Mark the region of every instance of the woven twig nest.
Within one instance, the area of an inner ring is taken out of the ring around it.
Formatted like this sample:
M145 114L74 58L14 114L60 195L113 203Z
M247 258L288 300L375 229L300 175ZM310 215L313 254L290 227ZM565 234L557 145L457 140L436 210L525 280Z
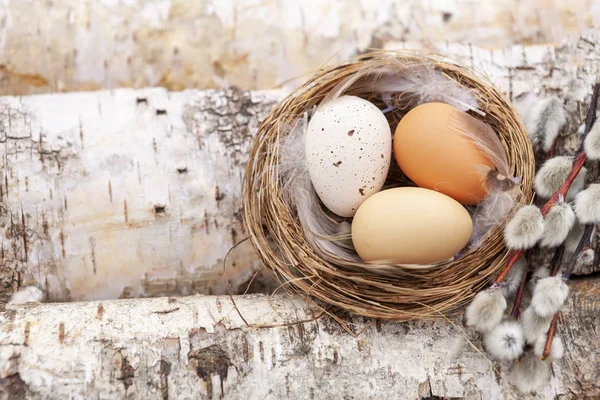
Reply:
M454 313L488 283L501 266L507 254L502 235L504 224L500 224L487 233L478 247L465 253L456 261L440 263L422 268L405 265L390 265L387 274L367 263L349 264L333 258L325 260L308 243L293 208L282 196L278 165L282 135L287 135L285 128L319 103L335 85L358 71L386 63L390 57L397 57L406 66L430 65L465 87L475 89L483 102L485 116L473 115L491 126L502 140L513 175L521 178L521 195L517 201L523 204L531 202L534 173L534 157L530 142L524 128L511 104L488 80L461 66L444 60L441 56L411 52L388 52L378 51L323 69L279 103L261 124L252 145L243 188L243 215L252 243L265 266L270 269L285 287L316 300L361 315L392 320L431 319ZM406 110L396 110L386 115L392 131ZM398 181L397 172L392 168L388 177L388 187ZM360 95L377 104L381 99L361 93Z

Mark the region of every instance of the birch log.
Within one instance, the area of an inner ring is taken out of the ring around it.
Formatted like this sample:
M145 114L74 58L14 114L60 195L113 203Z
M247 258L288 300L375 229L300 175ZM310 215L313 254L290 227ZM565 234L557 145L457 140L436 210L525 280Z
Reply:
M34 285L44 289L50 301L79 300L200 293L222 294L226 292L222 277L222 261L228 249L245 234L240 212L240 185L249 147L258 123L284 94L280 91L242 91L232 88L224 91L198 91L168 92L163 89L119 90L95 92L0 98L0 185L0 300L5 299L19 286ZM483 71L515 102L532 90L542 96L557 95L564 100L569 118L559 142L559 153L573 153L580 144L576 131L583 119L593 83L599 71L600 50L594 46L600 39L598 30L584 33L578 42L559 46L510 47L502 50L488 50L466 45L439 44L433 49L459 59L468 66ZM229 268L235 292L244 287L260 265L249 246L242 246L233 253ZM589 163L589 180L598 181L598 164ZM585 273L599 271L600 263L596 261Z
M19 306L0 312L0 399L219 399L464 399L477 400L500 399L600 399L600 345L596 324L600 316L600 279L574 281L558 332L565 338L566 353L563 360L553 363L551 381L533 397L520 394L510 384L511 364L488 360L479 352L468 346L454 358L451 353L460 334L460 322L424 322L390 323L338 314L349 328L360 335L354 338L329 316L303 324L266 328L250 328L241 320L228 297L201 296ZM235 298L237 305L248 323L257 325L288 324L313 318L319 314L300 298L253 295ZM474 344L481 349L480 339L472 338Z
M169 93L162 89L148 89L0 98L0 167L3 175L0 184L0 236L1 242L0 297L5 299L16 287L33 284L44 290L50 301L99 299L193 293L224 294L228 291L222 278L224 256L233 244L244 237L245 231L240 212L240 189L251 138L259 122L281 96L279 92L241 92L237 90ZM260 266L249 244L232 253L228 268L234 291L243 288Z

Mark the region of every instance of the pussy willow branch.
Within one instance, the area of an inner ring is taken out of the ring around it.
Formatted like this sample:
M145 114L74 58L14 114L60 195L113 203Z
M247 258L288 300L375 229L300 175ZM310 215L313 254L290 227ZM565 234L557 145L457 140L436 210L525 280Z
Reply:
M544 348L542 359L543 360L547 359L549 356L553 338L555 334L558 316L558 313L555 313L552 320L550 327L548 331L547 338Z
M527 276L531 260L532 251L531 250L526 253L526 260L524 272L519 286L511 312L511 316L514 318L518 318L520 311L520 306L522 299L524 291L525 285L526 287Z
M579 260L584 249L591 248L592 236L595 225L593 224L585 224L584 232L578 244L576 249L571 257L569 264L567 268L562 275L562 279L568 280L575 266ZM542 357L543 360L547 359L549 355L553 339L555 334L557 321L558 311L554 316L547 334L547 338ZM553 266L551 275L554 276L558 271L560 262Z
M567 193L576 177L587 160L587 156L584 150L584 144L585 138L596 120L596 112L600 90L600 82L597 81L594 86L590 107L586 119L584 133L582 137L582 143L574 158L573 165L570 173L565 182L547 202L542 206L541 210L542 216L546 216L552 207L558 202L560 198L565 198ZM509 255L509 259L507 264L503 268L493 283L492 287L498 287L500 283L504 280L512 267L518 261L524 250L513 250Z
M584 142L587 135L591 129L596 119L596 111L600 89L600 82L595 83L590 106L586 119L585 128L580 147L574 158L573 165L570 173L565 182L548 201L542 208L541 211L544 216L548 213L551 207L558 202L560 198L566 198L567 193L571 185L577 176L587 160L587 156L584 150Z

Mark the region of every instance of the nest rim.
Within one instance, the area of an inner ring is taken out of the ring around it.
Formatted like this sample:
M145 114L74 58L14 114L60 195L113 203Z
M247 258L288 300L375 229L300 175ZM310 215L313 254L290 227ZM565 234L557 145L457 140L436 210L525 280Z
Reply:
M491 281L509 255L503 240L503 223L488 232L477 249L468 251L458 260L438 263L430 268L416 268L406 265L394 265L398 270L390 276L369 270L369 264L365 262L362 270L350 269L325 261L306 243L300 224L294 217L294 213L282 199L277 172L278 152L271 150L285 132L280 128L320 102L327 92L341 80L362 68L384 62L387 57L397 57L408 66L430 64L462 85L476 89L487 102L482 120L494 128L502 140L510 166L516 176L521 177L521 195L518 204L529 204L533 197L534 153L525 129L510 101L481 73L439 54L410 50L390 51L378 50L322 68L312 77L281 100L260 124L250 150L242 187L242 216L252 244L260 260L286 290L303 295L308 299L343 309L357 315L399 321L418 319L439 319L455 314Z

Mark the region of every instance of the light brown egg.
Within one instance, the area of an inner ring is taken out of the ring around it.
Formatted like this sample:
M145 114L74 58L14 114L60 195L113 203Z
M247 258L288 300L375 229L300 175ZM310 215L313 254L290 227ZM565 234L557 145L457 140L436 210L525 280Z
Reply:
M451 197L463 204L476 204L486 197L486 189L484 177L481 172L483 166L494 168L492 161L478 149L474 142L463 135L455 127L469 123L462 116L463 112L450 105L442 103L426 103L416 107L410 111L402 118L395 131L394 142L394 151L395 157L402 171L418 186L438 191Z
M352 239L356 250L363 261L392 261L404 264L428 264L451 258L467 244L472 232L472 220L466 209L455 200L441 193L429 189L410 187L403 187L381 191L368 198L359 208L352 222Z

